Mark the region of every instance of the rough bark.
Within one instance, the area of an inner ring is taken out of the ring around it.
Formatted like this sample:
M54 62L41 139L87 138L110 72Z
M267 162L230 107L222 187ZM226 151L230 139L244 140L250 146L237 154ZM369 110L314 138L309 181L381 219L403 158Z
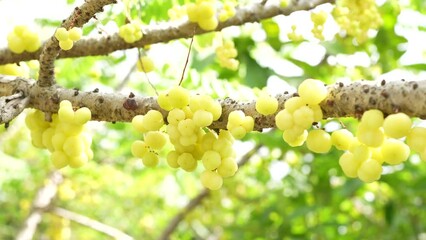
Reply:
M89 56L106 55L115 51L143 47L147 45L184 38L189 38L196 35L208 32L199 28L197 24L191 23L187 21L182 21L178 22L170 22L147 26L142 29L144 35L141 40L131 44L124 42L118 35L118 33L98 38L85 38L76 42L71 50L60 52L58 58L71 58ZM293 12L301 10L309 10L314 8L319 5L326 3L334 3L336 0L301 0L297 1L293 1L285 8L281 8L275 4L269 4L255 3L251 5L238 8L235 16L224 22L220 23L214 31L219 31L230 26L238 26L250 22L257 22L279 15L288 15ZM0 65L10 63L16 63L20 61L26 61L40 58L41 50L31 53L25 52L22 54L15 54L6 48L0 50Z
M33 80L0 76L0 96L9 96L17 92L21 92L29 98L28 107L32 107L48 113L54 113L58 111L60 100L70 100L75 108L88 107L92 112L92 119L97 121L120 122L130 122L134 116L145 114L152 109L161 111L166 118L167 112L161 109L157 103L156 98L152 97L130 96L133 94L103 93L95 90L91 91L81 91L63 88L55 85L50 87L39 87ZM324 114L324 118L347 117L358 117L365 111L369 109L379 109L386 115L401 111L412 117L426 118L426 80L420 81L409 81L405 80L395 81L377 80L379 81L359 81L345 84L339 82L328 86L328 96L320 104ZM255 100L247 102L242 102L229 98L219 100L222 106L222 117L211 125L211 129L222 129L226 128L228 114L235 110L241 110L255 119L255 130L274 127L274 115L266 116L257 113L255 109ZM287 93L284 89L282 94L276 96L279 102L280 109L282 109L286 100L294 95L294 93Z
M56 58L61 50L59 46L58 40L52 35L45 43L42 48L39 58L40 63L39 78L38 84L41 86L50 86L55 83L54 78L54 63ZM97 13L102 11L104 6L110 4L115 3L117 0L88 0L80 7L76 7L73 12L68 19L64 20L61 26L67 29L74 27L81 27L88 21Z

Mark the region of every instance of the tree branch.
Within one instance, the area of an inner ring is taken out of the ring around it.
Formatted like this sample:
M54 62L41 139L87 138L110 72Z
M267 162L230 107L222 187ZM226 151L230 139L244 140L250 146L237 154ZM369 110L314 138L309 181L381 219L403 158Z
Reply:
M91 56L106 55L115 51L133 48L140 48L152 44L171 41L176 39L187 38L208 32L199 28L197 24L185 21L183 22L169 22L161 24L147 26L143 28L144 37L141 40L131 44L124 42L116 33L112 35L100 38L90 38L82 39L75 43L74 47L70 51L60 51L58 58L71 58L87 56ZM214 31L219 31L230 26L238 26L250 22L257 22L279 15L288 15L293 12L301 10L309 10L314 8L319 5L326 3L334 3L336 0L301 0L297 1L293 1L285 8L281 8L276 4L269 4L263 5L260 3L255 3L251 5L238 8L235 16L224 22L220 23ZM0 65L9 63L13 63L21 61L26 61L39 58L41 50L31 53L25 52L21 54L15 54L6 48L0 50Z
M170 236L175 230L181 221L193 210L207 197L208 197L210 193L210 189L203 189L198 195L191 199L188 203L181 211L176 214L163 231L161 235L158 239L159 240L167 240L171 237ZM238 163L238 166L241 167L246 164L251 157L256 153L261 146L262 145L257 145L254 147L248 152L242 156Z
M39 223L41 222L43 213L46 212L51 205L57 193L58 185L62 182L63 178L59 172L55 171L49 176L49 180L46 185L39 189L33 202L31 211L29 215L25 221L24 225L19 232L15 240L29 240L33 239L33 237Z
M369 109L379 109L386 115L398 112L403 112L412 117L426 118L426 80L418 81L381 81L358 81L347 84L337 83L328 86L328 95L320 105L323 111L324 119L338 117L359 117L365 111ZM37 86L34 81L17 77L7 77L0 75L0 96L8 96L19 91L30 97L28 107L33 107L44 112L57 113L60 101L65 99L71 101L74 107L88 107L92 112L92 120L115 122L130 122L134 116L146 114L150 109L159 110L166 119L167 113L159 107L154 97L143 97L126 95L118 93L101 93L97 91L87 92L62 88L58 86L44 87ZM229 98L220 100L222 107L222 117L211 125L211 129L225 129L229 112L236 110L243 110L245 114L253 117L255 121L255 130L275 127L274 115L266 116L257 113L255 109L255 101L247 102L239 102ZM276 96L281 110L284 106L284 102L294 94L286 92Z
M133 237L132 237L125 233L115 228L80 214L61 208L57 207L53 209L52 208L51 213L52 213L63 218L68 219L95 230L105 234L116 239L125 240L133 240Z
M54 62L58 55L61 50L59 46L59 43L53 34L44 44L39 57L40 67L38 84L41 86L50 86L55 83L54 78ZM102 11L104 6L109 4L116 3L116 0L87 0L80 8L76 7L73 12L68 19L64 20L60 26L69 29L72 27L80 27L88 21L97 13ZM0 55L2 54L0 51Z

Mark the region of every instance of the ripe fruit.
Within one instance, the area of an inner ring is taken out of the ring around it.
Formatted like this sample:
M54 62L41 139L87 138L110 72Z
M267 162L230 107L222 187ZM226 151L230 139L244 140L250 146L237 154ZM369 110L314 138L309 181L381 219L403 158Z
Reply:
M59 45L62 50L70 50L73 46L74 42L79 40L81 38L82 32L81 28L73 27L72 29L68 30L63 27L59 27L56 31L54 35L57 40L59 41Z
M119 31L119 36L127 43L133 43L141 39L142 39L143 35L139 24L135 23L130 23L120 26Z
M293 113L294 124L299 127L304 128L302 129L307 129L311 126L314 121L314 113L312 109L310 107L306 106L301 106L300 108L296 109Z
M291 97L293 98L289 98L284 104L284 109L286 109L291 113L295 112L294 111L307 104L301 97Z
M216 48L216 53L217 59L221 67L227 68L231 70L237 70L239 65L239 61L235 59L237 57L238 53L233 41L229 40L225 40L221 45Z
M361 121L362 126L366 129L376 129L382 126L384 121L383 113L379 110L375 109L370 109L372 110L365 111L362 116Z
M382 159L387 163L393 165L399 164L407 160L410 153L410 149L406 144L401 141L394 139L388 139L382 144L381 149Z
M210 125L213 121L213 114L210 112L203 110L198 110L194 113L193 118L194 122L196 126L201 127L206 127Z
M303 145L306 140L308 135L308 131L306 130L295 128L291 128L293 129L284 130L283 135L283 140L289 144L289 146L294 147Z
M358 1L338 1L332 13L335 20L342 29L345 30L346 34L354 37L359 44L365 42L368 38L368 33L370 29L378 29L383 22L377 6L376 1L372 0L364 0L360 5Z
M327 95L327 89L322 81L314 79L306 79L299 85L298 90L299 95L303 100L305 103L315 105L315 104L319 104Z
M178 158L177 157L177 162L181 168L185 170L186 171L191 172L195 170L197 165L197 161L194 158L192 154L188 153L185 152L185 153L180 154Z
M146 72L146 73L150 72L154 70L154 64L152 60L152 59L147 56L143 56L138 60L137 65L137 70L142 72Z
M331 138L332 143L337 149L342 150L348 150L354 138L353 134L348 130L346 129L340 129L333 132L332 131Z
M234 138L239 139L243 138L246 134L247 133L252 131L254 126L254 122L253 118L249 116L245 116L244 112L240 110L236 110L234 111L233 111L229 114L228 119L227 128L233 136Z
M355 159L353 154L350 152L344 152L339 159L339 164L341 168L345 175L352 178L356 178L358 175L358 169L361 163L362 162L357 159Z
M54 35L58 41L63 41L68 40L69 36L69 32L63 27L61 27L57 29Z
M68 31L69 35L69 39L73 41L77 41L80 40L80 39L82 35L82 29L77 27L74 27L72 28Z
M63 50L70 50L73 46L73 41L70 39L68 39L64 41L60 41L59 44L60 48Z
M190 95L189 91L184 88L180 86L175 86L170 89L168 93L168 100L173 108L183 108L189 104L190 99Z
M216 17L216 11L215 2L213 1L200 0L195 3L188 3L186 6L187 13L189 21L193 22L197 22L200 28L204 30L208 31L216 29L216 28L218 24L218 20Z
M362 162L357 172L359 178L363 181L367 183L370 183L379 179L381 175L382 171L382 167L380 163L377 161L373 159L369 159L363 162Z
M257 100L255 106L257 112L261 113L259 114L268 115L273 114L277 111L278 107L278 100L275 98L270 96L270 95L263 93L257 98Z
M145 166L148 167L155 167L159 162L159 158L157 154L149 151L142 157L142 161Z
M137 140L133 142L131 148L132 155L136 157L141 158L149 151L149 148L145 142L140 140Z
M382 144L385 138L385 134L384 133L383 128L369 129L365 126L363 122L362 121L360 125L359 123L358 129L356 134L359 141L364 144L370 147L380 147Z
M20 25L16 26L15 26L14 30L10 33L7 35L8 46L11 51L17 54L19 54L25 51L30 52L34 52L38 50L40 48L41 44L39 37L36 32L30 30L27 26Z
M213 170L217 168L221 165L221 158L220 154L216 151L209 150L211 151L205 151L201 159L206 170Z
M227 1L228 2L224 2L223 7L220 11L219 14L219 21L222 22L226 21L230 18L234 16L236 12L235 9L234 3Z
M86 131L85 125L91 118L91 111L87 108L81 108L74 112L71 102L64 100L60 102L58 114L52 114L52 121L47 123L44 119L43 113L39 111L35 111L27 115L25 122L30 129L33 145L40 148L46 148L52 153L51 158L53 165L57 168L62 168L68 165L73 168L80 167L85 163L93 158L93 153L90 147L92 139Z
M282 131L290 129L296 124L294 124L293 115L286 109L282 109L284 110L279 111L277 115L275 117L275 123L278 129L282 130Z
M323 130L319 129L317 129L309 131L306 141L307 146L310 151L317 153L327 153L330 149L332 145L331 137L328 133Z
M388 116L384 119L383 126L385 134L390 137L395 138L400 138L404 137L410 132L412 123L410 117L404 113L395 113L397 114L392 114Z
M163 116L159 111L155 110L149 110L143 118L143 122L144 126L143 126L146 130L151 131L156 131L160 129L164 124Z
M205 187L211 190L216 190L220 189L223 184L223 180L221 176L216 172L214 171L207 170L202 173L201 174L201 182L203 185Z
M164 146L167 142L167 138L165 134L159 131L148 131L144 136L144 138L146 145L155 150L159 150L164 147Z
M425 138L426 140L426 128L422 127L415 127L411 129L411 130L408 134L406 140L407 145L409 146L411 150L418 152L423 152L426 148L426 143Z

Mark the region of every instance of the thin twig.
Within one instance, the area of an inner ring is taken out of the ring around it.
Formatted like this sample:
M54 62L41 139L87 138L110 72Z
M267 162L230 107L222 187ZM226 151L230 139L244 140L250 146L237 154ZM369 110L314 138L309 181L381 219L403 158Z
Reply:
M194 36L192 36L188 51L187 58L186 56L186 61L183 69L181 78L179 82L178 86L180 86L183 80L186 68L187 68L187 63L188 65L190 55L193 42L194 38Z
M155 87L151 81L150 80L146 71L145 70L144 64L143 63L141 59L142 55L141 49L138 49L138 60L141 66L146 78L148 82L155 92L157 96L159 95Z
M83 215L68 210L61 208L57 207L53 209L50 212L56 215L66 219L71 220L85 226L93 229L100 232L112 237L116 239L125 240L133 240L134 238L127 234L115 228Z
M210 194L210 190L208 189L203 189L198 195L191 199L188 203L181 211L176 214L163 231L161 235L158 239L159 240L167 240L171 237L170 236L176 229L182 220L193 210ZM254 147L248 152L242 156L238 163L238 166L241 167L246 164L251 157L256 153L261 146L262 145L258 144Z

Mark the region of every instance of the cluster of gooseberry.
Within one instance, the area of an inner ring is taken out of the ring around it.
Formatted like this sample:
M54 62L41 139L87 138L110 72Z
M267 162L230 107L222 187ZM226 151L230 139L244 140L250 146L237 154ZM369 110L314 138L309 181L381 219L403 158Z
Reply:
M237 57L238 53L235 47L234 42L230 40L225 40L222 45L217 47L216 50L216 55L219 63L221 67L227 68L233 70L237 70L239 65L239 61L234 58Z
M70 101L64 100L60 102L60 107L57 114L51 114L52 121L50 122L45 121L45 117L43 112L36 110L28 114L26 118L26 124L31 132L32 143L35 147L48 149L52 153L51 158L53 165L57 168L62 168L68 165L74 168L80 167L89 160L93 158L93 153L90 148L92 140L90 135L86 132L85 125L91 118L91 112L88 108L84 107L74 111Z
M348 35L352 36L356 39L358 43L362 43L366 41L368 37L368 29L377 29L383 22L377 7L375 0L341 0L336 2L336 6L332 13L334 18L341 28L346 31Z
M252 131L253 131L254 125L254 119L250 116L246 116L244 112L241 110L235 110L230 113L228 117L227 128L228 130L232 135L235 139L241 139L248 133Z
M167 135L170 142L173 146L173 150L168 153L167 158L168 165L173 168L181 168L189 172L194 171L197 167L199 159L201 160L204 170L201 175L201 181L204 186L213 190L219 189L223 183L223 178L229 177L234 175L238 168L235 158L235 152L232 148L234 139L228 131L222 129L218 134L207 127L221 116L222 108L220 104L209 96L205 95L190 95L189 91L179 86L171 88L168 92L159 94L157 101L160 107L168 112L167 117L167 126L165 123L162 115L159 111L151 110L145 115L139 115L134 117L131 124L140 132L144 133L144 140L138 140L133 143L132 148L133 155L142 159L143 163L147 166L154 166L158 164L158 156L157 151L164 147L167 141Z
M236 12L235 7L235 3L231 1L224 1L222 8L219 10L217 18L216 16L217 12L216 5L216 0L198 0L194 3L189 3L183 6L177 5L168 10L168 15L171 20L175 20L183 18L184 16L188 16L188 18L191 22L198 23L199 27L207 31L213 30L217 27L218 21L222 22L226 21L235 15Z
M313 29L310 31L313 33L314 37L318 39L319 40L324 41L323 31L324 27L324 24L327 18L327 13L323 11L318 11L320 12L312 12L310 16L312 21L314 25Z
M222 8L219 12L218 18L219 16L219 21L222 22L226 21L232 17L235 16L236 12L235 8L235 4L231 1L225 1Z
M8 46L11 51L17 54L19 54L25 51L30 52L34 52L38 50L40 48L41 44L39 37L36 32L30 30L27 26L20 25L16 26L15 26L14 30L10 33L8 34L7 38L8 42Z
M133 43L142 39L143 35L140 24L139 24L135 22L134 23L130 23L120 26L118 35L127 43Z
M420 127L416 127L412 128L412 122L409 116L403 113L397 113L388 115L385 119L382 112L375 109L365 111L358 126L355 137L349 132L340 133L334 137L334 142L339 145L339 149L347 151L339 158L339 163L347 177L357 177L366 182L372 182L378 180L382 173L382 164L396 165L402 163L408 159L410 153L410 149L419 152L421 156L426 148L426 144L423 139L426 137L426 128ZM406 142L404 144L404 137Z
M80 39L82 35L82 29L77 27L74 27L68 30L63 27L59 27L56 31L54 35L57 40L59 41L59 45L62 50L70 50L73 46L74 42L80 40Z
M392 114L384 118L383 113L375 109L369 110L364 113L358 126L355 137L348 129L342 129L335 131L330 134L322 129L315 129L308 132L308 128L315 122L322 120L322 111L318 104L326 97L327 91L325 86L320 80L307 79L299 85L298 92L298 96L290 98L284 103L284 109L278 112L275 117L275 122L278 129L283 130L283 139L291 146L300 146L306 142L306 145L309 150L316 153L327 153L333 145L339 150L345 151L339 159L339 163L344 173L349 177L356 178L368 183L378 180L382 173L382 166L385 162L390 165L395 165L400 164L407 160L411 149L419 153L422 159L426 159L426 128L420 127L412 127L412 122L409 116L403 113L398 113Z
M298 88L298 96L290 97L284 104L284 109L278 112L275 118L275 123L278 129L283 130L283 139L291 146L302 146L308 137L308 130L314 122L318 122L322 120L323 116L321 108L319 107L319 103L327 96L327 89L324 84L324 83L319 80L313 79L307 79L300 84ZM324 147L318 148L311 143L311 139L318 134L314 132L310 138L309 136L308 147L309 149L311 147L318 152L321 152L325 151Z
M206 31L215 30L218 25L218 20L216 16L217 10L215 5L217 1L213 0L197 0L196 3L188 3L186 7L189 21L196 23L198 23L199 27Z

